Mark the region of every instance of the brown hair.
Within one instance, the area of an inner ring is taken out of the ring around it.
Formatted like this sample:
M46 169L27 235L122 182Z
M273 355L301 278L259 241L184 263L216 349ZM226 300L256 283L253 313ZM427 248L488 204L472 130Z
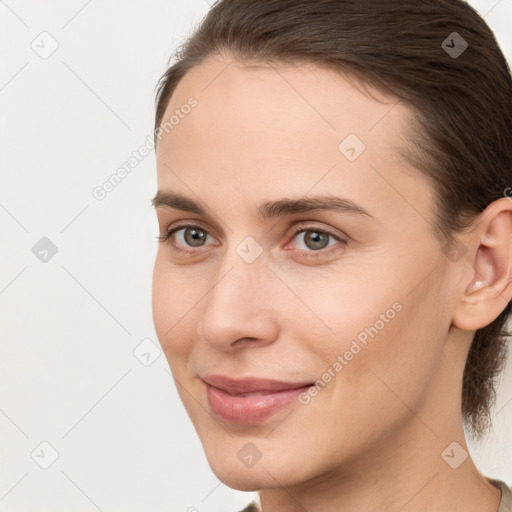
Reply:
M431 228L446 249L457 243L454 234L468 228L475 217L491 203L504 195L504 190L512 184L512 82L508 65L489 27L473 8L461 0L219 0L210 10L194 32L174 54L175 61L161 78L157 86L155 130L159 127L171 96L186 72L207 57L224 54L244 62L311 63L344 72L393 95L412 107L416 113L405 158L433 181L435 195L435 225ZM463 378L462 411L465 426L473 438L480 438L491 425L491 409L495 402L495 385L506 359L508 332L504 329L512 307L510 301L499 316L490 324L476 331L466 363Z

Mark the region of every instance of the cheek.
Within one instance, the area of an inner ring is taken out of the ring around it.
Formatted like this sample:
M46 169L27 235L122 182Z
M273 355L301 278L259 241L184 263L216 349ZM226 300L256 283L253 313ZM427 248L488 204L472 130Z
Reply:
M192 318L191 312L197 299L191 288L168 264L162 250L159 250L156 258L153 272L152 293L152 309L154 326L159 340L170 364L174 361L168 356L177 356L186 354L189 349L189 345L186 341L187 337L182 335L184 328L191 327L190 323Z
M353 341L357 341L362 348L372 339L381 338L403 314L403 307L400 292L382 282L377 287L366 277L347 272L343 275L329 275L302 282L298 280L291 286L303 303L295 306L302 311L298 323L299 329L296 333L297 339L312 340L311 346L316 352L332 359L350 349ZM307 332L307 337L301 334Z
M345 395L343 402L352 401L362 404L374 395L377 400L393 399L390 389L399 390L405 398L415 401L428 386L428 376L433 373L441 353L449 322L449 309L441 297L442 275L432 275L429 281L418 287L418 276L422 273L419 268L414 272L406 272L403 267L389 274L389 282L377 280L369 270L364 276L351 273L316 281L317 288L300 287L298 281L294 288L310 309L304 313L296 331L297 340L302 340L319 377L336 383L327 385L333 392ZM319 291L307 294L307 289ZM401 278L393 280L393 273Z
M356 425L378 421L381 429L391 428L396 422L407 419L409 414L404 404L416 411L423 399L428 393L442 354L447 328L443 319L447 314L435 288L423 288L411 293L404 287L378 299L369 299L368 309L362 307L365 312L364 317L350 306L347 316L348 335L342 342L343 350L348 350L354 342L361 347L339 374L333 390L335 395L343 399L335 401L342 403L353 412ZM337 411L343 416L347 408ZM368 315L369 309L374 314Z
M173 300L173 296L168 293L169 288L168 284L169 276L164 270L164 266L162 263L162 258L159 249L155 262L153 271L152 290L152 306L153 320L157 335L161 343L164 341L164 334L172 325L172 315L170 311L172 307Z

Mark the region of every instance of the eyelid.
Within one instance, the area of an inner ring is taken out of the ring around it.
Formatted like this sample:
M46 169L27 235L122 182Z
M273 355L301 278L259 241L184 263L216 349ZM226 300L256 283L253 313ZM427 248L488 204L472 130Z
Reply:
M344 251L349 243L350 238L346 234L340 235L335 233L333 228L325 228L316 226L306 222L306 223L293 226L291 236L289 240L283 248L286 250L291 241L299 234L307 231L318 232L326 235L334 239L337 243L315 251L314 250L292 249L296 252L300 253L300 259L305 260L316 261L329 258L332 255L336 254L340 251Z
M306 231L317 231L328 235L341 242L345 240L348 241L349 237L345 234L334 228L326 227L322 227L315 225L310 222L305 221L294 225L291 229L290 235L294 237L299 233ZM339 232L341 234L336 234Z
M175 226L171 228L167 228L164 234L156 237L160 243L168 242L175 232L188 227L192 228L196 227L206 232L209 236L214 236L210 231L210 229L202 226L200 220L194 220L192 221L184 221Z

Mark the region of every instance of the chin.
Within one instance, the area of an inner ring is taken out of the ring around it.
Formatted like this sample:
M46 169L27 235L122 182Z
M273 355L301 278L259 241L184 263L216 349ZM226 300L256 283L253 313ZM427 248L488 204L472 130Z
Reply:
M205 447L205 453L210 467L219 480L229 487L238 490L247 492L258 491L262 489L296 484L303 480L308 478L308 475L300 474L300 465L289 460L282 452L283 446L278 454L267 453L267 458L264 454L252 465L245 465L242 454L239 459L240 447L229 447L216 444L215 446ZM247 444L243 441L242 447ZM257 439L253 442L258 443Z
M216 467L214 464L210 464L211 469L220 481L227 486L233 489L246 492L260 491L265 488L272 488L277 486L277 482L281 482L280 475L275 475L271 468L266 468L262 467L258 468L248 468L232 467L222 464Z
M264 487L266 482L270 477L264 469L272 470L264 465L261 459L252 466L247 466L236 456L237 450L229 448L225 449L216 446L209 449L206 447L205 452L208 463L211 469L218 479L231 488L242 491L257 491ZM228 456L230 452L234 456Z
M259 491L264 488L269 487L268 483L267 483L256 477L252 477L232 474L227 477L226 478L224 474L224 480L221 480L222 476L218 474L215 475L227 486L233 489L246 492L250 492ZM275 480L273 485L275 488Z

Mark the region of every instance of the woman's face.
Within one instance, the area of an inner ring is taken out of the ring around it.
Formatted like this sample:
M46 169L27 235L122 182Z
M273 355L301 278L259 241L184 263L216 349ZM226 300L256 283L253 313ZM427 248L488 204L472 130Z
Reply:
M462 368L447 365L444 355L454 306L451 292L458 283L457 271L432 235L433 199L431 184L399 156L399 148L405 147L412 111L389 96L368 97L335 72L313 66L252 68L220 58L207 60L187 73L171 98L163 122L174 116L171 129L164 133L157 147L158 195L155 202L161 236L176 229L168 240L159 244L154 271L153 292L154 323L182 400L200 438L213 471L230 487L252 490L302 482L337 471L349 474L356 466L373 463L400 438L439 435L459 396ZM204 382L228 387L218 376L235 380L266 379L279 382L271 393L267 382L231 388L231 394L254 391L252 395L235 397ZM325 209L309 208L325 197L340 198ZM440 452L451 440L440 438ZM447 390L443 402L439 402L439 389ZM170 194L183 196L187 201L175 201Z

